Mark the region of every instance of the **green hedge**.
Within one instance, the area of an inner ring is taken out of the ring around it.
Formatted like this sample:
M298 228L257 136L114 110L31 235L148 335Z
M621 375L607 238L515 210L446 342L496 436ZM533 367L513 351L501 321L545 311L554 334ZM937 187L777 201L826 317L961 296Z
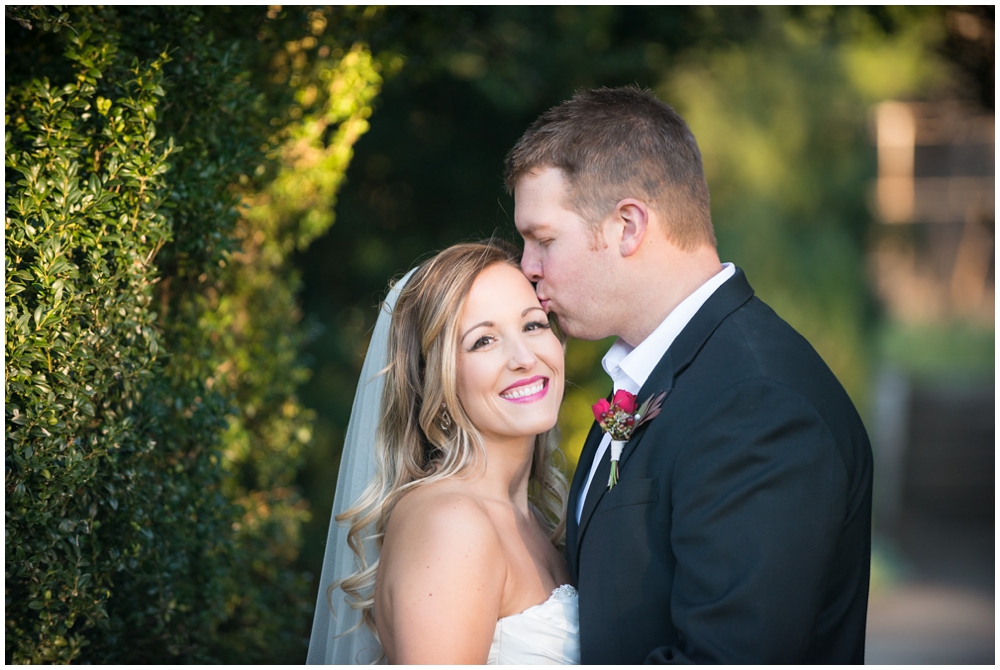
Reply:
M287 258L331 225L333 199L380 82L377 63L343 28L364 15L341 9L334 36L328 9L80 7L59 15L49 9L8 8L6 24L5 285L6 661L20 663L300 662L312 606L307 578L293 568L307 511L292 482L310 433L310 417L294 395L306 373L298 355L304 339L295 308L298 279Z

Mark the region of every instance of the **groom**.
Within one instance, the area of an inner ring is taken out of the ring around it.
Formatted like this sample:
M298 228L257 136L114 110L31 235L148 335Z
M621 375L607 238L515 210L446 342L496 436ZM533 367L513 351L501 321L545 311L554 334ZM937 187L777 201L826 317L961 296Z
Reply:
M648 91L624 88L587 91L545 113L526 132L507 156L505 180L515 199L515 225L525 241L522 268L543 304L570 336L586 339L619 337L602 361L616 391L627 390L643 400L665 392L659 415L636 429L620 455L618 484L609 488L609 437L595 424L585 444L570 493L566 556L579 593L582 663L863 663L869 578L872 454L864 426L843 388L810 344L756 297L742 270L718 259L700 153L686 122Z

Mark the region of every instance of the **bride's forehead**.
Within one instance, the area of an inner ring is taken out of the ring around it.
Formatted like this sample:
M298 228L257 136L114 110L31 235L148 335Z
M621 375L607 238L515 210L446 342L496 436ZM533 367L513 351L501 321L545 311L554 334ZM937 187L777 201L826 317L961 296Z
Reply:
M463 308L463 316L487 310L500 311L510 310L519 313L526 308L537 303L533 287L518 268L503 263L493 265L482 271L472 284Z
M475 279L470 289L467 302L472 299L487 296L494 296L497 292L501 293L500 297L518 295L525 293L534 294L533 287L519 269L505 263L497 263L483 270Z

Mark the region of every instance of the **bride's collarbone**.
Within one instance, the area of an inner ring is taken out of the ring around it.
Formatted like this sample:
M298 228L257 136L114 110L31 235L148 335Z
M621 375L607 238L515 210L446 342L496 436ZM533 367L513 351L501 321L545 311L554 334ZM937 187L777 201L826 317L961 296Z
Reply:
M426 541L423 531L432 516L450 520L456 518L456 507L463 509L459 516L464 528L468 523L480 528L477 534L489 527L488 534L494 537L504 564L504 582L499 614L500 618L519 613L548 599L555 588L569 581L564 562L531 507L520 509L508 498L491 495L466 480L443 480L411 490L401 498L394 509L387 528L383 557L391 562L396 549L408 555L407 544ZM393 546L400 539L404 546Z
M522 514L515 518L512 514L507 520L507 527L499 530L502 550L505 554L508 570L500 614L501 618L522 612L530 607L544 603L558 586L569 582L569 576L563 560L536 519L525 519Z

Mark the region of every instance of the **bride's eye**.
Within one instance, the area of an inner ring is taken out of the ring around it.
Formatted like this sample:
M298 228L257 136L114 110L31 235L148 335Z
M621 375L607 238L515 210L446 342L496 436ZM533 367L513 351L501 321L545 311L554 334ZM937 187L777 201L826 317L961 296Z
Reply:
M528 323L524 327L524 331L527 332L535 331L539 330L548 329L552 326L546 321L533 321Z
M490 344L493 340L492 336L487 336L485 335L480 337L473 343L469 349L469 351L475 351L484 347Z

